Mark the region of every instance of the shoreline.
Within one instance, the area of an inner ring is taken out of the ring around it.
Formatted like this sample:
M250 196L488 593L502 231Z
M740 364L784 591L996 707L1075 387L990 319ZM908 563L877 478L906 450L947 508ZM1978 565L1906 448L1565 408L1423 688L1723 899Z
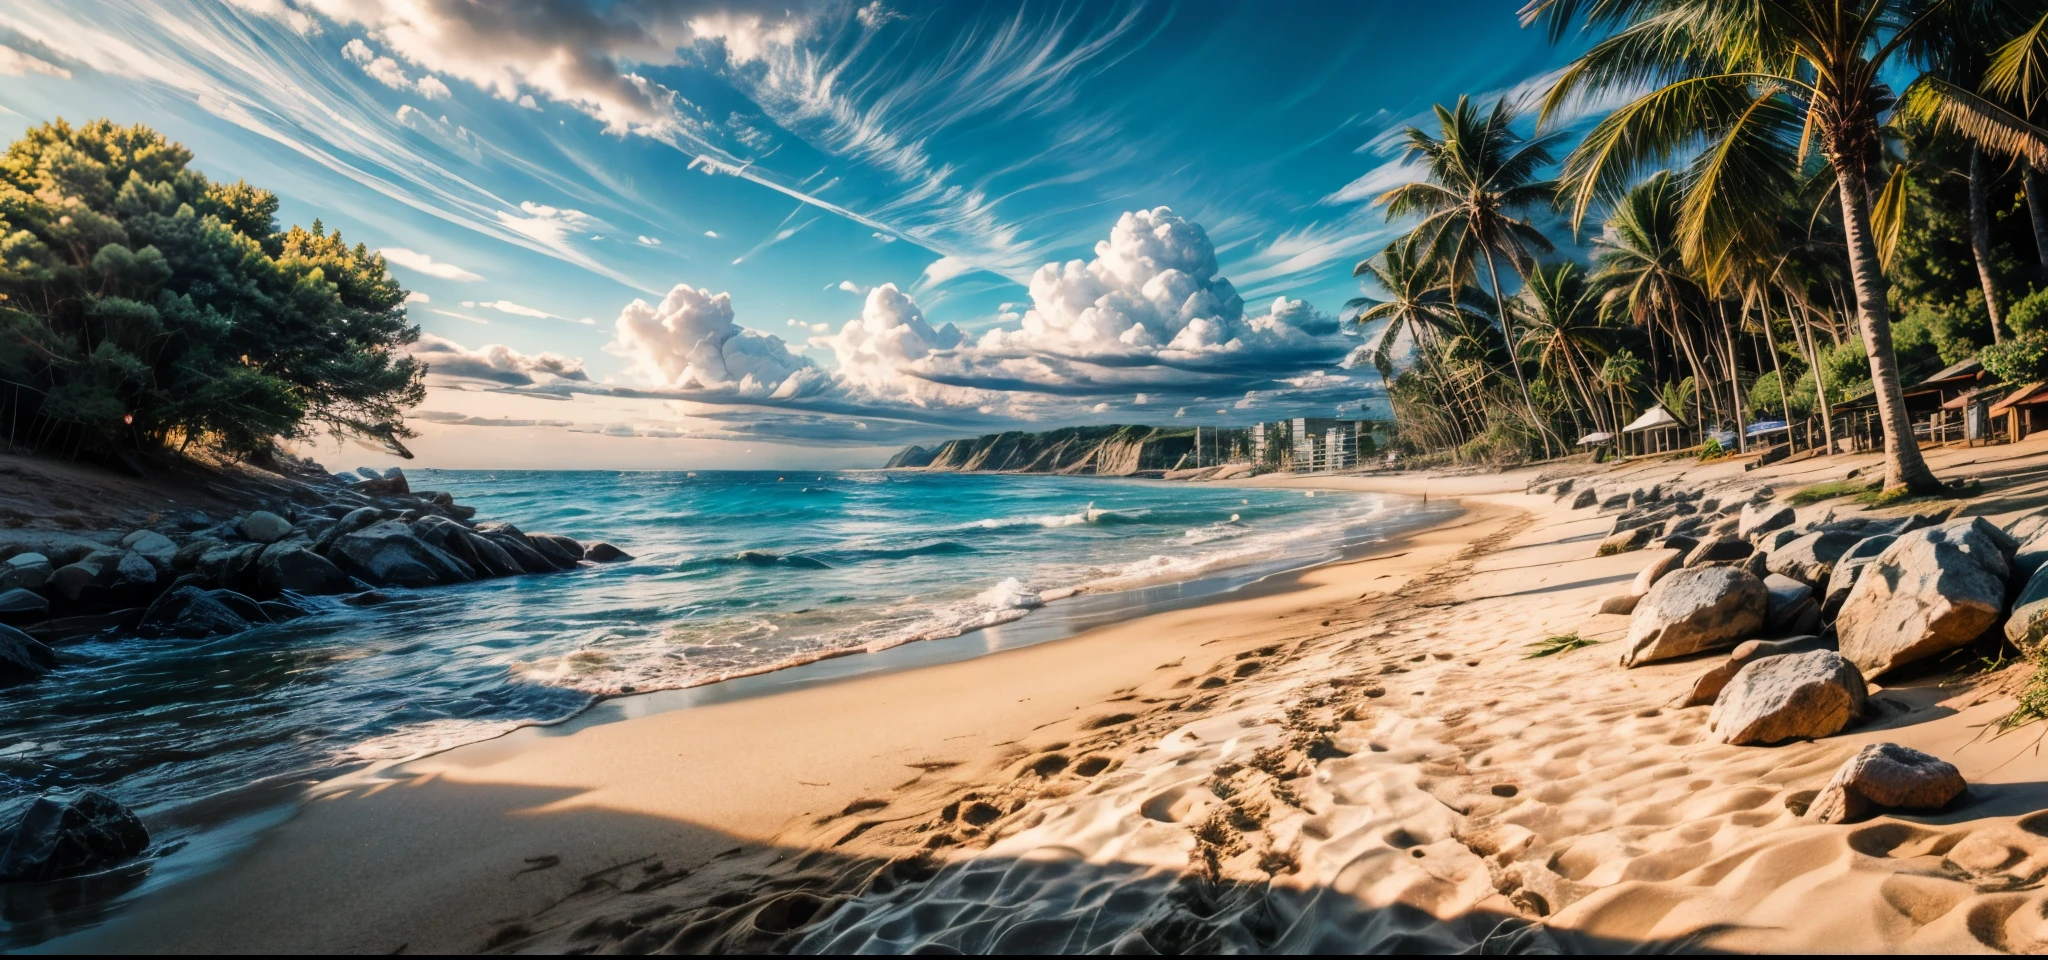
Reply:
M140 888L109 904L111 916L83 930L71 930L28 948L33 950L134 949L155 942L155 933L128 938L112 931L130 924L132 915L193 886L205 886L277 831L323 801L358 790L384 791L393 778L409 779L408 768L493 745L551 740L614 724L638 724L671 713L774 698L841 684L885 683L890 676L941 669L1059 644L1089 641L1095 634L1146 621L1227 604L1270 601L1313 588L1316 572L1366 561L1399 549L1411 538L1460 522L1459 512L1438 518L1421 515L1401 517L1381 536L1343 548L1337 557L1247 575L1238 567L1207 571L1185 580L1100 592L1081 592L1031 611L1028 616L953 636L894 645L877 651L859 650L687 687L598 696L587 706L558 720L527 723L485 738L402 759L373 760L365 766L310 783L301 780L245 795L241 790L193 806L234 811L227 819L180 809L179 818L204 827L191 849L173 852L171 863L159 864ZM80 939L97 944L106 935L127 946L73 946Z

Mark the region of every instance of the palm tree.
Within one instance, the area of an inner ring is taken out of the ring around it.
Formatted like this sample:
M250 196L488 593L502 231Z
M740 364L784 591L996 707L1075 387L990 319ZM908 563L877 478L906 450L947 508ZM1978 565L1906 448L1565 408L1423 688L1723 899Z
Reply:
M1520 297L1521 349L1545 374L1574 386L1598 429L1615 430L1611 408L1605 417L1596 399L1597 361L1604 360L1613 348L1615 329L1599 324L1599 299L1586 282L1584 269L1567 260L1551 268L1532 270Z
M1440 133L1435 136L1414 126L1406 129L1407 157L1423 160L1427 179L1398 187L1375 198L1390 220L1414 215L1421 218L1411 235L1415 243L1445 263L1447 286L1454 290L1475 279L1478 263L1485 264L1495 303L1505 306L1496 258L1504 258L1525 277L1537 254L1551 252L1553 244L1519 212L1545 208L1555 197L1555 183L1538 175L1555 162L1549 150L1554 135L1525 139L1511 128L1518 114L1504 99L1484 113L1463 95L1453 108L1435 107ZM1513 370L1525 409L1550 453L1550 430L1537 412L1516 357L1509 321L1503 315L1496 318L1509 342L1509 366Z
M1665 335L1696 381L1705 379L1685 319L1705 296L1682 257L1679 238L1681 190L1669 171L1659 171L1636 185L1612 206L1602 234L1594 239L1597 285L1603 290L1602 306L1611 316L1620 314L1644 328L1649 340L1652 380L1661 377L1655 366L1658 325L1665 325ZM1706 412L1703 406L1695 410L1694 423L1706 423ZM1711 396L1719 420L1718 394Z
M1388 295L1386 301L1363 296L1347 301L1345 308L1358 311L1353 322L1361 327L1382 321L1386 324L1369 350L1372 361L1384 381L1393 381L1392 355L1402 334L1407 334L1438 392L1438 398L1459 413L1455 421L1460 442L1468 437L1467 423L1470 413L1464 394L1444 373L1436 361L1441 348L1439 333L1450 314L1458 309L1443 281L1440 264L1419 256L1412 244L1397 240L1374 258L1359 262L1353 276L1368 276Z
M1883 77L1913 59L1903 48L1928 24L1928 2L1911 0L1533 0L1523 10L1525 21L1546 20L1553 38L1561 38L1579 16L1605 36L1564 71L1545 100L1545 120L1566 103L1591 92L1653 87L1604 118L1567 159L1561 185L1578 219L1596 199L1619 193L1640 171L1698 147L1689 169L1682 231L1687 258L1713 273L1727 268L1729 241L1752 220L1772 215L1783 192L1777 185L1814 146L1834 175L1856 301L1886 443L1886 490L1938 491L1939 487L1914 442L1893 348L1887 289L1872 231L1870 208L1879 165L1881 117L1893 100Z

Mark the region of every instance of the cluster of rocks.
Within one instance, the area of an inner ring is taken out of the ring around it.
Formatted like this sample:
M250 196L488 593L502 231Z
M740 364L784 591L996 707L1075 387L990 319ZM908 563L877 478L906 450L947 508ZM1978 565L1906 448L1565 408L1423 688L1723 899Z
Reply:
M420 588L494 578L567 571L583 565L632 559L609 542L580 543L566 536L523 532L508 522L475 522L476 511L444 492L414 491L400 469L335 476L313 467L296 473L286 495L222 520L194 510L143 529L83 533L29 528L0 529L0 686L33 682L61 666L54 645L111 631L148 637L210 638L304 616L311 596L338 595L351 604L378 602L381 588ZM35 801L0 836L0 880L42 881L89 872L137 855L147 844L147 833L133 814L105 794L86 792L47 795Z
M1835 735L1864 715L1872 681L1955 650L1999 628L2024 651L2048 639L2048 515L2028 517L2004 529L1983 518L1933 514L1842 518L1818 509L1804 523L1794 507L1775 502L1771 488L1760 487L1731 501L1657 488L1606 494L1565 481L1532 490L1615 514L1601 556L1661 547L1624 594L1602 601L1601 612L1630 616L1621 662L1626 667L1727 650L1731 652L1696 679L1677 705L1710 707L1709 735L1722 743L1763 746ZM1844 765L1807 811L1824 823L1859 818L1881 808L1941 808L1965 790L1954 765L1896 744L1873 744Z

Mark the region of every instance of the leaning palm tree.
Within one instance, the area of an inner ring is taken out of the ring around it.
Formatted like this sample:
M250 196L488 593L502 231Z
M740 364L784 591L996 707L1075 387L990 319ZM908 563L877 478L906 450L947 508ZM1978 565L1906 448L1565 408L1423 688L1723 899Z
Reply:
M1437 107L1438 135L1413 127L1406 129L1407 157L1421 160L1427 173L1424 180L1399 186L1375 198L1390 220L1412 216L1421 218L1411 235L1415 243L1445 263L1448 286L1455 290L1476 279L1477 265L1484 263L1495 303L1505 306L1496 260L1503 259L1524 276L1535 262L1535 254L1551 252L1553 244L1521 214L1546 207L1554 198L1554 182L1539 177L1555 161L1549 149L1554 136L1524 138L1511 129L1518 116L1513 106L1501 99L1486 113L1462 95L1453 108ZM1509 336L1509 359L1526 411L1549 453L1551 433L1536 409L1516 357L1508 320L1497 318L1504 336Z
M1412 243L1397 240L1376 257L1357 263L1353 276L1368 277L1386 293L1384 301L1363 295L1346 302L1345 309L1357 311L1353 322L1361 327L1384 322L1384 326L1368 351L1372 362L1385 382L1393 381L1393 355L1404 333L1427 371L1429 385L1437 391L1437 401L1456 414L1452 419L1459 444L1469 437L1474 420L1464 392L1442 370L1436 359L1441 350L1439 332L1445 327L1449 314L1458 308L1442 278L1441 264L1420 256Z
M1650 348L1651 379L1660 379L1661 371L1655 369L1659 329L1696 382L1706 380L1692 337L1694 311L1707 297L1682 256L1680 238L1682 190L1669 171L1659 171L1636 185L1612 205L1602 233L1594 239L1595 282L1602 292L1602 308L1611 317L1620 316L1644 328ZM1713 403L1717 420L1721 410L1718 392L1697 403ZM1694 411L1694 423L1708 422L1704 405Z
M1719 289L1730 266L1731 238L1753 229L1752 220L1773 216L1797 163L1816 151L1834 175L1859 317L1886 439L1886 490L1932 491L1940 488L1913 439L1893 348L1887 290L1872 232L1870 206L1878 175L1881 119L1893 100L1884 77L1912 65L1905 45L1928 24L1929 6L1989 0L1562 0L1532 0L1523 10L1525 21L1545 20L1557 39L1579 18L1605 36L1565 70L1546 98L1543 117L1590 93L1651 88L1608 115L1567 158L1561 189L1578 219L1598 200L1618 194L1641 173L1679 155L1697 151L1688 169L1683 231L1686 254L1709 274L1709 289Z
M1617 330L1599 323L1599 296L1587 285L1583 269L1571 261L1532 271L1520 296L1521 351L1554 380L1572 385L1598 429L1612 431L1618 429L1611 409L1604 411L1596 398L1597 369L1614 347Z

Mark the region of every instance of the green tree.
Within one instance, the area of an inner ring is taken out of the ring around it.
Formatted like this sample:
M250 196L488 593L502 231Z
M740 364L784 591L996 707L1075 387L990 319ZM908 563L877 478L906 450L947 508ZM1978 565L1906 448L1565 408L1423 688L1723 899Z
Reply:
M143 125L121 127L104 120L74 126L60 120L29 129L0 159L0 378L11 382L0 394L0 422L40 426L16 442L46 443L69 434L69 445L112 451L172 443L205 443L237 454L258 451L276 437L300 436L314 429L380 441L402 452L403 412L422 398L424 368L403 349L419 336L404 315L405 294L380 257L320 226L276 231L277 197L245 183L214 184L191 166L191 153Z

